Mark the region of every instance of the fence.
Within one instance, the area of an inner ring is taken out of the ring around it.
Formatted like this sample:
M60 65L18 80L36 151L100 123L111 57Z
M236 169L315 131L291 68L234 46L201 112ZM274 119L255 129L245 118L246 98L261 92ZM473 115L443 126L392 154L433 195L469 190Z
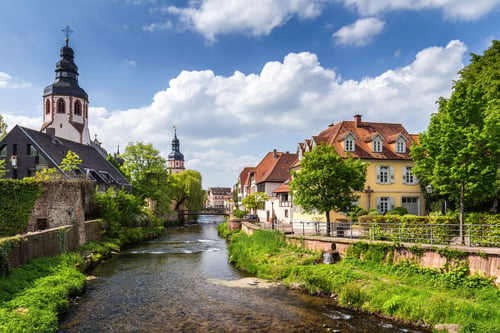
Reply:
M459 224L453 223L430 224L418 223L375 223L330 222L331 237L341 237L355 239L386 240L385 241L432 244L449 245L462 244L459 233ZM500 225L490 224L464 224L464 241L466 246L500 247ZM290 223L275 223L274 229L288 233L292 233L303 236L307 235L326 236L327 232L327 222L303 221ZM272 224L265 222L260 225L265 229L272 229Z

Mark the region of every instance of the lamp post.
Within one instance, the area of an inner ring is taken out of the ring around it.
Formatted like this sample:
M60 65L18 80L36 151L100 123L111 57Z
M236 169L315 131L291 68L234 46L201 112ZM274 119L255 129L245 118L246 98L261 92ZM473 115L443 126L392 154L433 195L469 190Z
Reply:
M431 205L430 200L430 196L433 192L433 188L431 184L429 184L426 186L427 200L427 215L430 215Z

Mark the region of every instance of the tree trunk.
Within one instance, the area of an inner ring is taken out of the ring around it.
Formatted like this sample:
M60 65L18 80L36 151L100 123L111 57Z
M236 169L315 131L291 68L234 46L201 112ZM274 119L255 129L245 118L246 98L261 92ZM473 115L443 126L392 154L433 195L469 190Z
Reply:
M327 211L326 214L326 222L327 220L326 232L328 237L331 236L331 229L330 218L329 211Z
M465 187L464 181L462 181L460 187L460 205L459 226L459 235L460 241L462 245L465 245L464 233L463 226L464 228L465 213L465 209L464 205L465 205L464 199L464 195Z

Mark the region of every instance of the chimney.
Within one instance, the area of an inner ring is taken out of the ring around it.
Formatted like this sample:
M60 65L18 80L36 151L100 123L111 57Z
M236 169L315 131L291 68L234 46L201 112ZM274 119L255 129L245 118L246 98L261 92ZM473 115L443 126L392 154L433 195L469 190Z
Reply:
M48 127L45 131L46 131L46 134L50 137L51 143L55 144L56 143L55 136L55 128Z
M273 157L275 158L279 157L277 155L277 150L275 149L273 149Z
M362 120L362 115L357 114L355 115L354 116L354 123L356 128L360 127Z

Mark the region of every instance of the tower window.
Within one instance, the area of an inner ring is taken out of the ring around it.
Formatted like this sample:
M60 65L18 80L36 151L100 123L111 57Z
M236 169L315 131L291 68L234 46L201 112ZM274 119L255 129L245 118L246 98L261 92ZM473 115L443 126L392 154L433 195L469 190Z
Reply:
M50 110L51 104L49 99L47 99L45 105L45 112L46 114L50 114Z
M82 115L82 106L80 101L78 100L77 100L74 105L74 114L80 116Z
M63 99L61 97L59 100L58 98L57 105L57 112L60 113L65 113L65 103Z

